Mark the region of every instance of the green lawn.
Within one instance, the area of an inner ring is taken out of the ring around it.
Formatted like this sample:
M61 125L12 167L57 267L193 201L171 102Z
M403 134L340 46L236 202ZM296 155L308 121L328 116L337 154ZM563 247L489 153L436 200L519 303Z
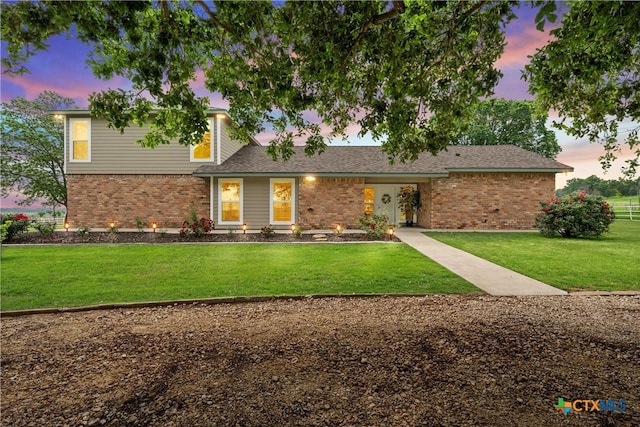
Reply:
M640 290L640 221L628 221L618 220L611 225L611 231L602 235L599 239L579 239L547 238L537 233L429 232L428 235L440 241L549 284L567 290Z
M2 269L0 293L2 311L41 307L66 307L109 303L170 300L234 296L375 293L452 293L479 292L477 288L425 257L407 245L400 244L185 244L150 245L88 245L66 246L3 246L2 251Z

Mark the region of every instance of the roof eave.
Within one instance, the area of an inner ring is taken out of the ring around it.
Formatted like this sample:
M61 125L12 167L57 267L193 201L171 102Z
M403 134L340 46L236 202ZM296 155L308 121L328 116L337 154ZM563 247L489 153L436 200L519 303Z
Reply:
M200 172L194 171L191 176L198 177L245 177L249 176L254 177L297 177L308 176L334 178L354 178L358 177L369 178L407 178L446 177L450 175L447 173L374 173L366 172L344 173L308 172Z
M92 115L91 110L85 109L71 109L67 110L58 110L50 111L50 114L54 115L58 115L79 116ZM231 118L227 110L220 108L211 108L204 111L208 114L224 114L226 117ZM156 114L163 110L159 109L152 109L149 114Z
M537 173L564 173L573 172L574 168L572 167L566 167L562 168L557 168L447 168L448 172L467 173Z

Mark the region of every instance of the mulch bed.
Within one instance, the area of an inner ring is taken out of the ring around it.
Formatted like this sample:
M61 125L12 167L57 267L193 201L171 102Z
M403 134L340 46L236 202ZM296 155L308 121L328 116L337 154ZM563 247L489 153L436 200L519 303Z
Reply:
M75 244L98 243L189 243L242 242L279 242L283 243L308 242L356 242L379 241L391 241L388 237L381 239L376 239L361 233L343 233L339 235L332 233L320 233L326 236L326 240L314 238L315 234L303 233L300 237L296 237L289 233L277 233L269 237L264 237L259 233L251 233L243 234L241 230L230 233L213 233L198 237L192 234L183 237L176 233L148 232L90 232L88 236L82 237L76 232L72 231L68 232L59 231L50 236L45 236L38 232L32 232L24 233L15 237L10 241L2 244ZM394 235L392 241L399 241Z

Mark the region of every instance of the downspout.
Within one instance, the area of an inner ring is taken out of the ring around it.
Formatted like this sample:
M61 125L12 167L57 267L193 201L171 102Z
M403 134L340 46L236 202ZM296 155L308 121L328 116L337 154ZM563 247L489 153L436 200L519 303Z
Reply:
M209 218L212 219L214 218L214 177L210 177L210 211Z
M217 165L219 165L222 163L221 158L221 120L222 114L217 114L216 117L216 127L217 155Z
M64 150L63 159L63 171L66 176L67 170L67 153L68 149L67 138L67 117L65 114L63 117L63 152Z

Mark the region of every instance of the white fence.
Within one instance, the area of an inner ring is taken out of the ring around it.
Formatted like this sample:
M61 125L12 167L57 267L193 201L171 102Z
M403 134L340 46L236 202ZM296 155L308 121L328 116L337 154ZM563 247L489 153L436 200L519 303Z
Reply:
M617 219L640 220L640 204L633 204L631 198L627 204L617 203L613 203L612 207Z
M2 214L12 214L23 213L27 215L30 220L34 220L40 222L51 223L55 223L58 230L64 228L65 215L65 211L59 211L62 215L55 217L50 213L46 213L41 211L33 211L17 209L8 209L6 210L2 210Z

